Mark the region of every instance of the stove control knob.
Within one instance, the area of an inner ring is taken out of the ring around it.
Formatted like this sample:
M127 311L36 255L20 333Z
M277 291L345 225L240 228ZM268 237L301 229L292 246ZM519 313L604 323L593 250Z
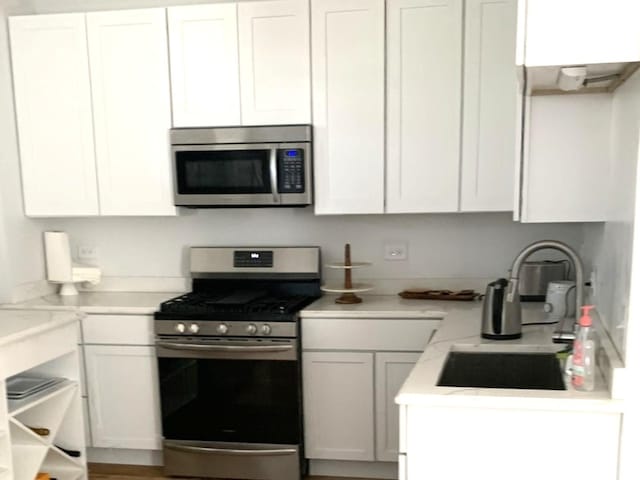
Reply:
M270 335L272 330L270 325L266 324L263 324L260 329L261 333L264 335Z
M176 332L181 334L185 332L186 331L186 327L184 323L177 323L174 327L174 329Z
M223 335L227 333L229 329L227 325L223 323L220 323L216 328L217 333Z
M255 324L248 324L246 328L246 332L251 335L255 335L257 332L257 328Z
M193 323L189 325L189 332L193 334L197 334L199 332L200 328L198 324L197 323Z

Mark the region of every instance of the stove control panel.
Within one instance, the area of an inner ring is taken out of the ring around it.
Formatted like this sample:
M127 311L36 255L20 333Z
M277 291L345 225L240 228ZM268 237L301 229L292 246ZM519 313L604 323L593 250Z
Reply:
M187 321L165 320L156 320L154 324L156 335L173 335L178 334L186 336L208 336L213 337L217 336L232 337L272 337L297 338L297 322L290 322L256 323L252 322L234 321L223 322L221 321L201 321L197 322Z

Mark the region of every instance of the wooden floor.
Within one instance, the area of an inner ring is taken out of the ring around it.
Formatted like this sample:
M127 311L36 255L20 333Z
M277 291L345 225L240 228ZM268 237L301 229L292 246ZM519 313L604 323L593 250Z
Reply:
M134 466L105 464L89 464L89 480L180 480L175 477L166 477L162 476L162 467ZM356 478L350 477L347 479L343 477L309 476L305 480L372 480L370 479Z

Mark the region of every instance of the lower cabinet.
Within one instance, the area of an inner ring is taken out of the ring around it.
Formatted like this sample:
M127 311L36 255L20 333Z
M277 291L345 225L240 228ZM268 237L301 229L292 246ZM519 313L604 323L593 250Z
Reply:
M307 457L315 459L397 462L399 410L393 399L421 354L416 352L305 352L303 356L305 415L305 449Z
M398 458L399 434L399 409L393 400L438 326L439 319L379 319L303 318L303 381L305 448L305 457L314 460L354 461L367 462L396 462Z
M83 347L85 360L89 421L91 440L90 445L95 448L160 450L162 437L157 366L155 350L152 344L152 317L143 315L89 315L83 322Z

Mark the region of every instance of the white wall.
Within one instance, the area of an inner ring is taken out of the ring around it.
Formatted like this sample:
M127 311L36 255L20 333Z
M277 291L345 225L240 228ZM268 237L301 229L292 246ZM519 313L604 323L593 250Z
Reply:
M41 227L23 216L22 196L20 184L20 178L11 75L6 16L29 7L30 2L22 0L0 0L0 7L0 301L9 299L11 287L41 279L44 271L41 259Z
M39 220L42 229L60 229L68 231L75 245L98 246L99 262L105 276L187 276L186 252L189 245L321 245L325 262L342 259L344 242L352 243L353 259L373 262L373 266L356 274L372 278L413 278L490 277L505 276L516 253L530 242L545 238L562 239L579 250L583 244L583 224L523 225L511 222L510 214L389 215L353 216L314 216L311 208L301 209L231 209L199 210L177 218L118 218ZM409 259L405 262L383 261L383 247L385 242L407 241Z
M611 171L610 198L607 215L608 221L600 227L592 226L586 230L588 249L592 250L597 277L595 296L594 300L603 319L608 326L613 341L624 356L630 287L634 219L635 215L636 174L640 125L640 73L637 73L614 93L611 128Z

